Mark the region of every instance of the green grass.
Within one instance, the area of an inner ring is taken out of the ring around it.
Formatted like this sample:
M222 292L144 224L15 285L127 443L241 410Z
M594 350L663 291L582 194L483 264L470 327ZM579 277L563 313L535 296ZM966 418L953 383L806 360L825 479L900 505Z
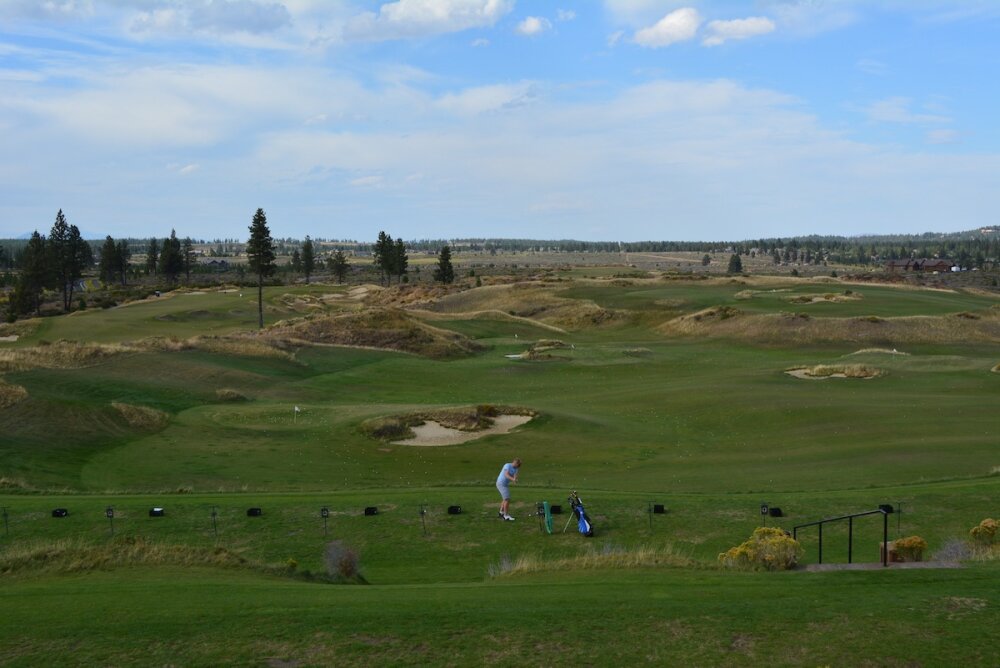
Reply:
M335 586L255 572L158 565L69 574L25 570L0 576L0 607L19 623L3 637L2 664L141 665L587 664L798 665L988 665L995 658L988 641L999 620L995 561L958 571L743 574L718 570L716 555L746 539L759 521L759 503L782 507L787 517L767 520L782 527L901 502L904 512L890 517L890 537L920 534L935 552L996 511L1000 463L996 451L999 344L987 342L905 346L903 355L859 351L854 343L794 346L667 338L650 325L720 303L753 312L798 311L829 317L936 315L989 309L997 300L966 294L799 282L737 300L746 284L639 283L553 287L557 294L629 311L629 318L560 335L528 321L434 319L432 323L476 339L486 351L449 362L384 351L328 347L299 348L290 358L229 355L198 350L122 354L81 369L32 369L3 376L28 391L28 398L0 412L0 467L9 534L0 535L0 565L6 553L69 540L103 547L110 539L104 507L115 506L115 534L199 550L220 547L279 569L292 558L300 571L322 572L324 543L336 537L358 551L369 586ZM239 331L249 327L232 294L185 295L124 308L49 319L23 344L58 339L106 342ZM358 426L371 417L478 404L519 405L539 411L539 418L512 433L447 447L401 447L368 439ZM693 568L561 571L491 578L486 573L506 555L567 564L586 553L633 549L665 550L694 562ZM544 535L530 514L538 500L561 504L573 488L586 500L599 534L587 542L556 516L556 535ZM783 373L791 366L866 364L886 372L874 380L797 380ZM514 524L496 521L495 478L502 462L523 458L522 483L514 488ZM281 299L288 292L312 298L336 290L328 285L270 289L271 320L315 309ZM152 432L128 425L112 402L153 408L169 415L168 427ZM876 561L882 520L868 517L855 523L855 559ZM846 526L824 529L824 562L846 561ZM862 293L859 301L791 305L786 298L848 289ZM546 360L507 360L544 337L569 343ZM807 564L819 559L816 529L801 532ZM220 402L215 392L226 389L247 397L243 402ZM648 502L667 504L668 514L649 517ZM322 505L332 509L326 536L318 512ZM146 516L153 504L168 508L164 518ZM69 507L69 518L50 518L53 507ZM248 506L264 507L263 518L247 518ZM381 508L376 518L361 514L368 504ZM444 514L451 504L463 505L463 515Z

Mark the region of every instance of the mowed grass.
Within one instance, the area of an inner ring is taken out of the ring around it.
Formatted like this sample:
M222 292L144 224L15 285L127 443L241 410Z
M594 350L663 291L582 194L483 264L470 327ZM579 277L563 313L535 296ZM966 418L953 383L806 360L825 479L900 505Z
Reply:
M193 350L119 354L82 369L35 369L5 374L5 381L25 388L28 397L0 411L0 465L8 532L0 536L0 556L63 541L102 546L112 539L104 508L115 507L115 535L201 549L219 546L257 562L296 568L283 578L248 570L138 566L78 573L24 570L0 575L0 607L19 623L0 640L4 665L470 665L609 665L993 665L996 652L988 641L1000 621L996 561L947 571L744 574L718 570L717 553L743 541L760 522L759 504L781 507L786 517L766 520L782 528L891 503L905 512L889 516L890 538L917 534L928 540L930 556L963 537L983 518L999 515L996 444L1000 345L958 341L861 352L850 342L788 346L665 337L647 324L657 319L727 302L740 309L805 310L814 315L859 307L879 317L983 311L996 301L977 296L860 286L861 301L789 305L785 293L736 299L745 284L584 285L563 292L634 316L560 334L526 320L433 319L486 345L485 353L445 362L378 350L310 346L268 358ZM357 427L368 418L437 407L513 404L539 410L540 417L512 433L446 447L409 447L369 440ZM46 339L121 341L168 334L192 308L178 297L165 319L140 311L107 329L78 317L53 319ZM555 536L542 533L532 512L538 500L561 504L572 489L580 490L597 527L597 537L585 540L557 515ZM368 586L309 582L301 573L324 571L323 545L334 538L357 550ZM662 551L690 567L576 570L574 558L633 550ZM798 380L783 373L792 366L864 364L886 372L872 380ZM514 523L497 521L494 481L502 462L523 458L522 483L514 488ZM855 523L854 561L877 561L883 521L875 516ZM128 423L113 403L151 408L169 415L168 427L152 432ZM522 555L560 569L490 578L491 567ZM825 528L823 562L846 562L846 526ZM508 360L540 339L560 338L568 345L539 360ZM221 303L206 309L222 332L240 330ZM818 532L801 532L806 564L818 561ZM282 300L283 288L271 300L294 315L311 309ZM824 293L819 283L795 285L798 295ZM217 391L232 390L247 401L223 402ZM651 501L668 506L665 515L648 515ZM147 517L152 505L168 509L163 518ZM50 518L54 507L69 508L69 518ZM319 508L332 510L325 535ZM264 517L246 517L249 506L263 507ZM464 507L461 516L444 513L453 503ZM301 288L322 296L330 285Z
M16 346L35 345L42 341L66 340L111 343L136 340L152 336L184 338L202 335L219 335L256 328L258 315L257 292L255 288L232 288L223 290L166 292L162 295L108 309L93 308L76 312L70 316L40 319L36 330L18 340ZM301 313L282 297L316 297L342 292L342 287L326 285L271 286L264 289L265 317L268 323Z
M499 582L407 586L324 586L195 569L118 572L20 582L0 589L0 605L17 623L4 633L4 663L11 666L60 665L544 665L919 665L923 666L992 665L997 657L991 638L1000 619L1000 591L994 586L996 567L978 567L960 571L739 575L692 571L554 573ZM60 597L59 615L52 615L54 595Z

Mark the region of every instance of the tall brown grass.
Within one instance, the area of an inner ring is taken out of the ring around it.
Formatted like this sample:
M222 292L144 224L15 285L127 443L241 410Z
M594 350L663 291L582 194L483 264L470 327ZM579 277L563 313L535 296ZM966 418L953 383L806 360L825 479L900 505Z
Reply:
M152 430L157 430L163 428L169 422L169 415L162 411L148 407L132 405L119 402L112 402L112 407L119 412L129 425L137 429Z
M640 546L628 549L618 546L605 545L601 548L592 548L586 553L572 557L556 559L549 559L539 555L529 554L512 557L505 555L498 561L488 566L488 575L494 578L542 572L586 570L618 570L648 568L679 567L691 567L696 563L688 556L681 553L670 544L662 547Z
M7 383L0 378L0 409L9 408L28 398L28 394L27 389L19 385Z
M0 576L15 576L29 574L75 573L135 566L200 566L220 568L241 568L274 573L286 571L286 567L271 565L249 560L223 547L199 547L180 545L159 545L138 536L119 535L108 543L89 544L77 539L64 539L51 542L15 543L0 553Z

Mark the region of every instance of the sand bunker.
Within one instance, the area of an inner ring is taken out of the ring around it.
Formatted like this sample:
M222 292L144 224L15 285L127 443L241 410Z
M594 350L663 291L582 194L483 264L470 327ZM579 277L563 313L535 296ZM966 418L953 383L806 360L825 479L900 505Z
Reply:
M20 336L16 335L10 335L8 336L0 336L0 342L16 342Z
M825 365L819 365L814 367L799 367L786 370L785 373L793 377L801 379L817 380L831 378L871 379L881 376L884 372L879 369L862 365L829 366Z
M491 427L476 431L469 431L447 428L434 421L428 421L421 425L412 427L415 437L410 439L392 442L395 444L417 446L441 446L461 444L490 435L507 433L531 420L533 416L519 415L500 415L492 419L495 423Z

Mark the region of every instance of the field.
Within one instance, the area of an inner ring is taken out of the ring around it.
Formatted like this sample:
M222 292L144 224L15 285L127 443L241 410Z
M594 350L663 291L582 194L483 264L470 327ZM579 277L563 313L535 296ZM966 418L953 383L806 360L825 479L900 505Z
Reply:
M746 539L761 520L760 503L781 507L785 516L766 520L782 528L891 503L890 538L917 534L928 541L928 557L952 553L982 519L999 515L1000 457L997 451L1000 344L1000 298L983 292L934 290L815 277L701 278L651 272L648 278L615 278L612 271L587 267L527 281L497 278L452 288L303 285L267 289L267 331L254 333L255 303L239 291L178 292L108 310L18 324L19 339L0 344L0 503L6 514L0 545L0 606L19 622L0 639L0 665L40 665L54 655L67 665L593 664L788 665L992 665L997 655L990 639L1000 621L999 560L968 560L958 569L766 573L722 570L716 555ZM374 438L368 425L418 412L485 407L530 409L537 417L513 432L442 447L405 446ZM585 540L557 514L553 536L541 531L533 512L538 501L562 504L574 488L588 504L598 535ZM357 552L365 585L327 583L324 545L335 538ZM512 506L517 522L499 522L493 482L501 465L518 455L525 461ZM854 525L854 561L877 562L883 520L864 517ZM877 369L877 378L800 379L785 372L818 365ZM842 524L825 527L823 562L846 563L847 528ZM818 562L818 536L814 527L801 532L804 565ZM665 515L649 515L650 503L666 505ZM49 517L56 506L70 510L66 518ZM148 517L152 506L165 507L165 517Z

